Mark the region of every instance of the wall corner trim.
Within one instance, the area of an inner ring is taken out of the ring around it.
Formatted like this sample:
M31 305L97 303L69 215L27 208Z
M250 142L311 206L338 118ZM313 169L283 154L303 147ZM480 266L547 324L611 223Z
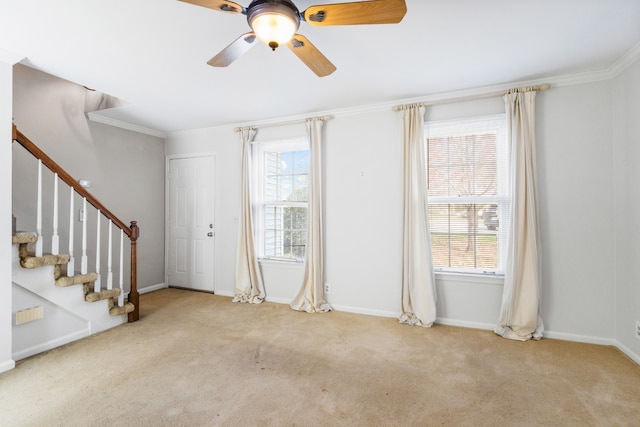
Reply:
M0 374L7 371L11 370L15 368L15 361L12 359L10 359L6 361L0 363Z

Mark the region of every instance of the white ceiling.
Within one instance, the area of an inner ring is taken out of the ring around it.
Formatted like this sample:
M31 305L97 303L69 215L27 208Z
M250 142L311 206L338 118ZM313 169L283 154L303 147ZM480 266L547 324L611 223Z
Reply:
M299 30L338 67L336 73L320 79L285 47L272 52L266 45L258 44L228 68L213 68L205 62L247 30L246 16L227 14L175 0L29 0L0 2L0 49L25 57L22 63L53 75L97 89L127 101L128 105L99 112L109 119L166 132L264 120L409 99L444 92L586 72L606 70L640 42L640 0L407 0L408 13L400 24L383 25L312 27L303 21ZM340 1L296 0L300 12L312 5ZM249 0L238 0L241 5L248 6Z

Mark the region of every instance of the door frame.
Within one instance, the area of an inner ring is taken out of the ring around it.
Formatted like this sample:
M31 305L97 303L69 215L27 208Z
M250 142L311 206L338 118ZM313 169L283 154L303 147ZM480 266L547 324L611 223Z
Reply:
M165 251L164 279L167 289L169 286L168 273L170 241L170 230L169 223L171 198L170 193L171 190L169 177L171 160L198 158L208 157L213 159L214 169L214 179L213 188L214 206L213 210L214 218L214 225L213 230L214 234L213 255L213 293L217 295L219 279L219 270L218 229L217 225L219 220L219 200L217 188L218 182L218 172L216 152L198 152L196 153L173 154L165 156Z

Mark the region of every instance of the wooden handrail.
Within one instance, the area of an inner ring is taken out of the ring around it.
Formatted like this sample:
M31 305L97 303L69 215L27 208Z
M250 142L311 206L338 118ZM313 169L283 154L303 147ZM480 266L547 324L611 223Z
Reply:
M68 185L72 188L81 196L87 199L87 201L102 213L106 217L123 230L130 239L132 238L132 230L122 221L118 218L110 211L94 196L83 187L68 173L30 140L26 136L20 132L14 124L13 127L13 140L19 143L36 158L38 159L53 172L58 174L59 178L63 180Z
M139 320L139 294L137 290L137 240L139 236L139 227L136 221L131 221L131 227L128 226L103 205L100 201L77 182L74 178L23 134L17 128L15 124L12 125L12 138L38 159L53 172L58 174L60 179L75 190L78 194L84 198L107 218L127 235L131 242L131 270L129 300L134 305L135 310L128 314L128 321L133 322Z

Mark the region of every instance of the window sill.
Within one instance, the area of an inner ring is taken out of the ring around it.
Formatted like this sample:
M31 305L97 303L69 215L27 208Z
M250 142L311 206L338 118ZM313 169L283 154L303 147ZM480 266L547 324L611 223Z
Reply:
M290 260L273 259L267 258L259 258L258 261L261 265L275 266L280 268L284 268L297 269L304 268L304 261Z
M447 282L460 282L502 286L504 283L504 275L487 275L477 274L457 273L451 272L435 271L436 281Z

